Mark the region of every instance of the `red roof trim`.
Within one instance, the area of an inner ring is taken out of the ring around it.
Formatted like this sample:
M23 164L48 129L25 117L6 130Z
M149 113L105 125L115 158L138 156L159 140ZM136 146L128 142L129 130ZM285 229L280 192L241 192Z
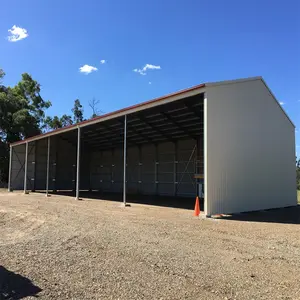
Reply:
M52 131L34 136L23 140L12 143L10 144L13 146L34 140L42 138L49 136L51 136L64 130L74 128L74 129L83 124L92 123L96 120L100 120L100 119L118 114L124 112L128 111L133 109L142 107L152 103L159 102L168 98L186 93L200 88L204 88L206 84L198 84L200 85L193 86L193 87L182 90L157 98L144 102L134 105L112 112L99 116L95 117L95 118L83 121L76 124L57 129Z

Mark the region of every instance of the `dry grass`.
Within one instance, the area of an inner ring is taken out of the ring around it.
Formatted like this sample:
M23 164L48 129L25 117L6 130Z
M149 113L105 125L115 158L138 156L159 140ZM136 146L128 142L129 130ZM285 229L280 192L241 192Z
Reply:
M54 196L50 198L37 194L28 195L0 193L0 263L3 267L0 271L0 300L4 290L14 298L37 294L43 299L222 299L299 299L300 291L300 232L299 227L300 213L297 209L268 212L244 215L245 221L194 218L190 210L157 207L135 204L127 208L121 208L118 202L90 200L76 201L72 197ZM16 284L12 278L22 279L23 285ZM289 216L294 211L294 217ZM10 278L9 285L6 278Z

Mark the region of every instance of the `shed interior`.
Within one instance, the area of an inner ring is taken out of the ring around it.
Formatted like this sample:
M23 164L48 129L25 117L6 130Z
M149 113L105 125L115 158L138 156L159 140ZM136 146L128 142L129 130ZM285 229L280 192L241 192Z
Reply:
M196 195L202 196L203 189L199 188L199 183L203 183L204 163L203 143L204 139L204 116L203 109L204 95L202 93L191 97L178 100L135 112L127 115L127 127L126 192L128 196L128 201L162 205L172 205L193 208L194 200ZM86 125L81 127L80 176L80 196L117 200L122 200L124 167L123 158L124 132L124 115L117 117L112 117L108 120ZM55 192L72 194L76 187L76 165L78 132L75 126L74 129L63 133L50 136L49 176L49 190ZM46 190L47 169L48 137L28 142L27 189L34 191L42 191ZM23 189L24 184L25 144L13 146L11 184L13 189Z

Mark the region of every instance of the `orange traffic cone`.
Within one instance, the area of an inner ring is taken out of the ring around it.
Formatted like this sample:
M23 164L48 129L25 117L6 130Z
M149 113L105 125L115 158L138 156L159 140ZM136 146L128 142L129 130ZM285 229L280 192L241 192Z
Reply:
M200 212L200 205L199 198L197 195L196 199L194 211L194 216L199 216Z

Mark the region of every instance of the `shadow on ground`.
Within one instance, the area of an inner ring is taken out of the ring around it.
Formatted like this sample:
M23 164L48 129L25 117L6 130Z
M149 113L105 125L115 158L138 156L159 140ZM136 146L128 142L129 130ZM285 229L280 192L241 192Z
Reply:
M136 203L140 204L167 207L179 208L183 209L194 210L195 202L195 198L191 197L183 197L161 196L143 195L131 194L127 194L127 202L130 204ZM121 203L123 200L123 195L118 193L106 193L96 192L80 191L80 196L83 200L86 198L98 200L112 201ZM75 197L75 193L71 191L59 191L54 194ZM204 200L200 198L200 207L202 211L204 207ZM35 192L40 192L39 190Z
M12 272L8 270L4 267L0 265L0 300L8 300L6 299L15 300L20 299L31 296L36 296L42 289L35 285L27 278L21 275Z
M238 214L234 214L229 216L222 216L221 219L237 221L258 222L278 223L289 224L300 224L300 205L296 206L290 207L285 208L273 209L261 211L245 213Z

